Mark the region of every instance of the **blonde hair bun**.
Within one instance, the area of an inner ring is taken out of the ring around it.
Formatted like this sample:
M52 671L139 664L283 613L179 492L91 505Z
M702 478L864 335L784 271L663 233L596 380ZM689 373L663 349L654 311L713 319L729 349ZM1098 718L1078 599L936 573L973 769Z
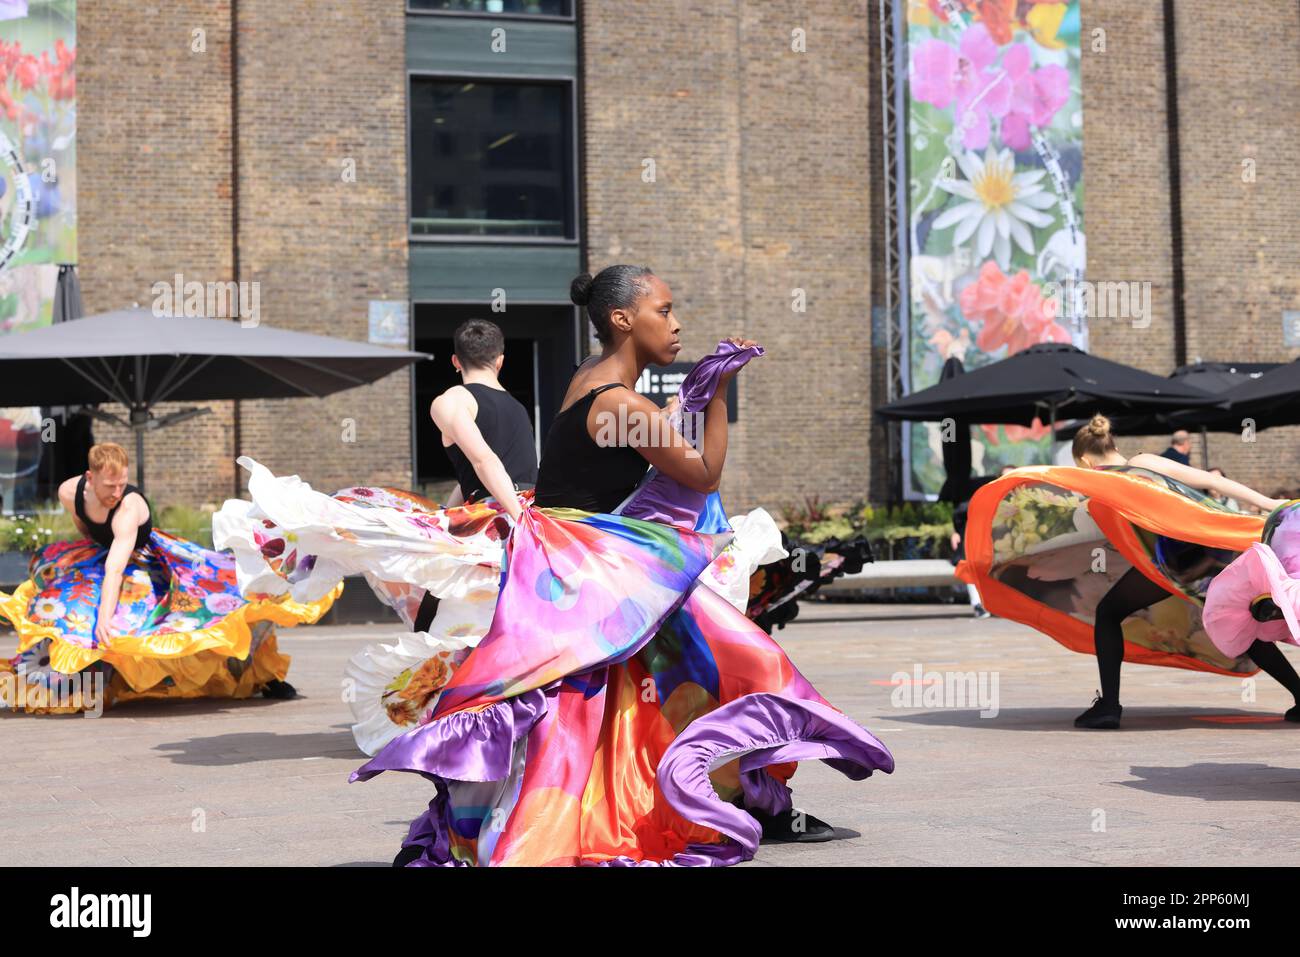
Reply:
M1104 415L1100 414L1096 414L1091 419L1086 427L1089 433L1099 438L1109 436L1112 428L1110 420Z

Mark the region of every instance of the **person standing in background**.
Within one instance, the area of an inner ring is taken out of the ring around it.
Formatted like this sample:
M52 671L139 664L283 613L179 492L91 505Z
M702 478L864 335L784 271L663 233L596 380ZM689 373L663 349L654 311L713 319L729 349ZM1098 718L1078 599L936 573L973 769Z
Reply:
M1190 465L1190 456L1191 446L1189 433L1185 430L1178 430L1172 435L1169 447L1161 453L1161 456L1184 465Z

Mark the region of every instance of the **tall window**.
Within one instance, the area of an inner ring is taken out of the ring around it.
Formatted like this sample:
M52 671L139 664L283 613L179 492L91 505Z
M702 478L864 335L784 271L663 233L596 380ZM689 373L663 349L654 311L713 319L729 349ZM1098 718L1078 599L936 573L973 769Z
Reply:
M520 16L540 16L571 17L573 12L573 0L408 0L408 9L414 12L447 12L489 15L502 14Z
M571 239L575 236L572 86L566 83L434 79L413 76L410 102L412 236L499 236Z

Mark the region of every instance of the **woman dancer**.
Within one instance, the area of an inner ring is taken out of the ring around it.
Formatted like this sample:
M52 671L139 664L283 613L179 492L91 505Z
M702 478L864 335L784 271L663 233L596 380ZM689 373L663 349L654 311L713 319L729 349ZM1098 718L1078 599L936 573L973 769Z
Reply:
M1278 503L1240 485L1159 456L1139 455L1127 460L1117 452L1108 419L1099 415L1077 433L1073 449L1077 467L1040 466L1019 468L986 484L971 499L966 539L967 559L958 566L958 577L977 584L989 612L1032 626L1073 651L1097 656L1102 688L1095 703L1075 721L1080 728L1118 728L1120 721L1119 680L1122 661L1210 672L1241 679L1263 668L1295 694L1300 693L1300 681L1277 650L1257 645L1228 653L1211 640L1203 614L1207 590L1230 561L1260 539L1264 518L1229 511L1206 492L1220 492L1267 509Z
M86 541L52 543L33 556L31 577L11 595L0 594L0 612L19 633L19 655L0 668L8 682L20 686L26 710L37 712L96 710L118 701L148 697L247 697L259 691L268 697L292 698L296 691L284 680L290 660L277 652L273 626L315 622L330 606L339 588L308 604L271 600L264 596L239 597L233 559L153 528L150 505L136 487L127 483L128 457L122 446L103 442L90 449L88 471L61 484L58 496Z
M1134 568L1125 573L1103 597L1096 607L1095 642L1101 689L1092 706L1075 720L1075 727L1095 729L1118 729L1123 709L1119 702L1120 671L1124 655L1123 620L1169 596L1167 588ZM1127 459L1119 453L1107 418L1098 414L1076 434L1071 451L1078 466L1095 469L1131 466L1162 474L1188 487L1249 504L1267 513L1286 503L1281 500L1272 499L1230 479L1153 454L1141 453ZM1300 677L1275 645L1256 640L1244 652L1254 663L1289 690L1298 703L1285 713L1287 721L1300 721ZM1184 582L1201 578L1213 569L1214 557L1205 546L1161 535L1158 544L1167 556L1165 560Z
M414 771L436 786L429 809L413 822L397 863L421 865L636 864L727 864L752 857L764 828L795 839L825 839L831 833L792 808L787 782L798 760L817 756L855 780L894 766L881 743L827 704L764 632L711 587L696 587L722 546L722 538L682 526L609 514L637 486L649 464L696 495L716 490L726 447L725 397L709 401L697 452L630 388L647 364L668 362L678 351L678 327L667 286L647 269L619 266L574 281L573 299L585 307L603 343L602 355L580 369L547 440L536 493L548 505L527 507L513 527L499 506L464 514L456 508L417 517L421 542L393 536L395 516L380 516L373 534L350 516L347 536L301 522L285 529L321 558L297 585L306 588L329 562L378 560L443 597L505 567L489 633L458 662L420 725L396 738L353 776L360 781L389 770ZM283 523L302 514L309 492L252 464L250 492L269 519ZM372 537L379 559L367 559L356 543ZM389 529L389 549L378 546L379 525Z

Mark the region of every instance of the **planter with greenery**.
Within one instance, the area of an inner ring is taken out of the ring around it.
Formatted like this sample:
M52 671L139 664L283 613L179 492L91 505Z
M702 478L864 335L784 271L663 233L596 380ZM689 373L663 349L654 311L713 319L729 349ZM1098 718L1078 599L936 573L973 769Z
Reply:
M925 502L882 505L861 501L848 505L830 505L821 503L817 497L808 497L803 503L786 507L781 510L785 533L791 537L815 544L832 538L847 539L863 535L869 540L877 559L948 558L951 554L952 504L943 502Z
M30 554L54 541L75 540L85 537L76 529L71 513L50 509L24 515L0 516L0 552L16 552ZM196 508L181 506L168 506L154 512L154 527L179 537L187 539L208 548L212 548L212 509Z

